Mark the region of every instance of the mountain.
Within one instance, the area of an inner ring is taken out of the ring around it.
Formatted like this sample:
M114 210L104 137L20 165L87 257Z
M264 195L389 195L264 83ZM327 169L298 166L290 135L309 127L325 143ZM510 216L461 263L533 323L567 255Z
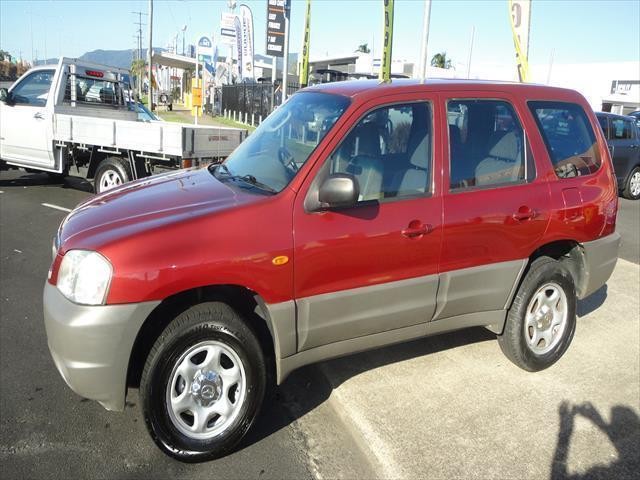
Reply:
M125 50L96 50L82 54L78 59L119 68L130 68L134 55L138 51L131 49ZM57 64L59 58L52 58L47 60L39 60L35 62L36 65L51 64ZM146 61L147 50L143 48L142 53L144 58ZM154 48L154 52L158 53L164 50L160 48Z

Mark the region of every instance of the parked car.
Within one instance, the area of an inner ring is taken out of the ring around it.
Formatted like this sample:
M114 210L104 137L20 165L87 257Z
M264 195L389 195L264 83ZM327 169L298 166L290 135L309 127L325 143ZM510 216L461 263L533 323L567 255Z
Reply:
M636 111L634 111L628 114L629 116L633 117L636 123L636 124L640 129L640 110Z
M136 111L137 113L137 121L150 122L163 121L159 117L143 104L139 102L129 102L129 110Z
M633 117L619 115L603 112L597 112L596 115L606 139L610 150L620 192L626 198L633 200L640 200L640 130L636 124Z
M586 100L574 91L541 86L455 81L399 81L388 84L366 81L325 84L301 90L269 116L223 164L142 179L87 200L66 217L54 238L53 261L44 290L44 316L50 351L59 372L72 389L112 410L123 410L127 388L138 388L143 415L150 435L162 451L182 461L201 461L228 454L252 426L271 383L281 384L293 370L310 363L381 346L468 327L483 326L496 334L502 351L516 365L530 372L545 369L560 359L575 336L577 299L589 296L606 282L616 265L620 236L615 230L618 200L614 175L605 139ZM309 121L317 127L313 135L306 134Z

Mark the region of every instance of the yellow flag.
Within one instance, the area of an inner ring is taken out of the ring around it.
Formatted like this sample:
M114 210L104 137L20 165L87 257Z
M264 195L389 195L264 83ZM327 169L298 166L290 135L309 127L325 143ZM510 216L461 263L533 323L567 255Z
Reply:
M526 82L530 81L528 58L528 47L531 12L531 0L508 0L510 19L515 49L518 73L520 82Z
M393 24L394 4L394 0L384 0L384 19L383 42L383 52L379 75L379 80L382 82L389 82L391 73L392 48L393 34Z

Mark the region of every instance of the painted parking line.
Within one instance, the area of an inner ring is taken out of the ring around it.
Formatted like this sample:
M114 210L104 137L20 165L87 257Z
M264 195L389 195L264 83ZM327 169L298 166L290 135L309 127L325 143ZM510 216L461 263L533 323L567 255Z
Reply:
M67 212L71 212L72 210L68 208L62 207L57 205L46 203L42 203L41 205L46 207L62 211Z

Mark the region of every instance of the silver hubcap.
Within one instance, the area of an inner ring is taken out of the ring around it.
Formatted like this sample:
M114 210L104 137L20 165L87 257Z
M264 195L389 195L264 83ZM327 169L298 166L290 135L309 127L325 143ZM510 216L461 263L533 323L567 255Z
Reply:
M640 172L635 172L632 176L630 180L630 190L631 194L635 197L640 195Z
M567 324L568 312L568 304L566 294L560 286L554 283L549 283L542 286L533 296L527 308L524 329L525 338L530 349L537 354L545 354L555 347L561 339Z
M120 175L117 171L109 169L104 172L101 177L99 183L101 192L111 189L122 184L122 179Z
M204 341L190 348L179 358L172 371L166 392L166 404L172 422L179 431L194 439L209 439L226 431L238 415L246 398L246 386L244 366L236 352L227 345L217 341Z

